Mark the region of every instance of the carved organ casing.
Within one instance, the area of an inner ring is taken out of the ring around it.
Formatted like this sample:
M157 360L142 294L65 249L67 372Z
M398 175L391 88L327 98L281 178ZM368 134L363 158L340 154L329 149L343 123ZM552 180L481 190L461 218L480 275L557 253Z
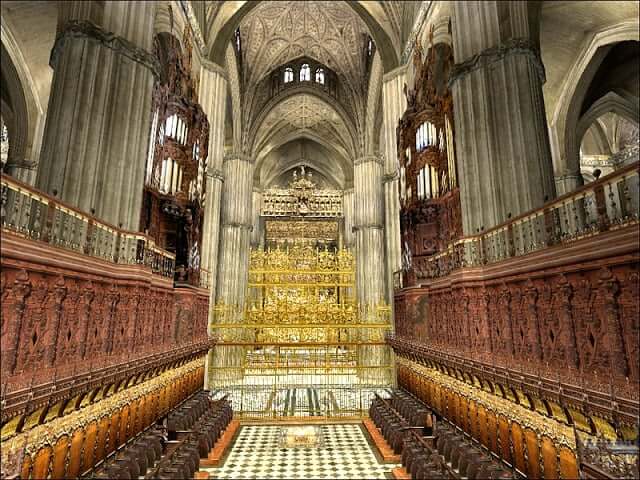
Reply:
M412 257L433 255L461 236L460 198L458 187L455 160L452 95L447 85L448 73L453 64L452 50L447 44L432 45L423 61L421 48L418 43L414 49L415 89L410 89L405 86L408 108L399 123L397 135L400 170L401 233L402 237L404 285L409 286L415 282L412 265Z
M157 36L154 45L162 67L160 79L154 85L152 125L145 181L145 192L141 226L158 244L176 255L176 281L199 285L200 280L200 254L204 203L205 197L209 126L205 113L197 102L197 79L191 75L191 46L189 32L186 28L182 44L173 36L165 33Z

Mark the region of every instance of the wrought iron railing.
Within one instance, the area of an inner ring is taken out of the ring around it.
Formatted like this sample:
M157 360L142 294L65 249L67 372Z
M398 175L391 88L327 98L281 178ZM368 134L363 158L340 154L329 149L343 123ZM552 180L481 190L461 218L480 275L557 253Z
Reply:
M639 219L639 190L638 161L611 174L570 193L549 202L540 208L528 212L477 235L464 237L449 244L446 249L434 255L413 257L412 262L417 278L435 278L444 276L459 268L482 266L510 258L525 255L557 244L568 244L599 233L637 223Z
M175 255L157 246L151 238L141 233L124 230L99 220L52 197L10 177L3 175L1 182L1 205L0 218L2 229L32 240L44 242L57 247L120 264L136 264L148 266L152 272L173 279L175 264Z

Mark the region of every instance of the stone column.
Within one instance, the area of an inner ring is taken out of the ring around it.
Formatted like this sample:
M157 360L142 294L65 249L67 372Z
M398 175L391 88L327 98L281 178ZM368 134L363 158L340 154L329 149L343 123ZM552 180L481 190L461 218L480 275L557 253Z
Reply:
M469 1L455 1L453 5L453 39L456 64L450 76L454 105L456 142L464 234L473 234L496 225L527 211L539 207L556 196L542 91L545 76L536 42L530 39L527 2Z
M224 176L222 171L224 152L225 118L226 114L227 84L226 72L219 66L206 60L202 60L200 72L200 78L198 98L209 122L209 141L206 178L206 197L204 211L203 236L202 243L202 269L207 271L210 292L208 329L211 334L212 313L216 298L216 281L220 233L220 209ZM208 356L209 360L205 365L205 388L208 388L208 369L213 353L210 349Z
M383 213L384 203L382 181L383 161L378 155L359 157L354 163L354 199L356 258L356 291L357 299L363 311L362 323L379 323L381 319L376 316L376 307L385 300L386 295L385 274L387 270L385 260ZM390 360L387 347L378 345L363 345L358 348L359 366L366 368L360 372L360 382L371 385L388 385L390 380L388 372L375 367L389 364ZM371 339L373 332L363 331L359 338L365 342Z
M406 80L406 66L402 66L384 75L383 80L383 124L385 140L383 178L385 210L385 225L388 287L387 301L393 306L393 273L401 269L400 206L399 199L399 165L397 147L397 128L399 120L406 110L406 98L403 91Z
M354 191L353 187L344 189L343 194L343 204L344 226L343 244L345 248L353 250L355 242L353 230L354 222Z
M157 60L151 55L155 2L106 2L98 16L92 2L61 2L57 37L49 61L54 70L37 181L39 188L109 223L133 230L139 229L146 154L148 150L153 81L158 72ZM96 18L101 18L101 26L95 23Z
M223 186L221 216L222 214L221 238L216 289L216 303L228 307L227 314L220 318L214 318L214 327L227 322L239 324L243 321L242 311L245 302L248 274L250 243L252 227L252 208L253 160L241 153L232 153L225 156L223 167L225 181ZM242 362L245 348L238 346L216 346L213 351L211 363L215 368L209 370L209 385L222 386L239 385L242 380ZM224 331L231 335L239 333L238 328ZM216 374L216 368L226 368L221 374Z
M558 195L563 195L571 192L584 185L584 180L579 171L578 173L557 175L555 177L555 182L556 190Z
M260 220L261 207L262 203L262 190L254 185L252 193L252 225L253 227L251 235L251 248L258 248L263 242L263 234L264 234Z
M207 163L207 183L204 216L202 248L202 268L209 272L209 284L212 292L211 303L215 300L215 294L220 224L220 210L222 191L222 186L224 182L223 165L227 86L226 74L222 68L210 62L203 59L200 72L199 101L209 121L209 147Z
M376 305L385 300L385 289L384 238L383 211L384 207L382 189L382 173L383 169L382 160L379 156L372 155L359 158L355 161L354 176L354 206L357 271L357 291L358 301L363 305Z

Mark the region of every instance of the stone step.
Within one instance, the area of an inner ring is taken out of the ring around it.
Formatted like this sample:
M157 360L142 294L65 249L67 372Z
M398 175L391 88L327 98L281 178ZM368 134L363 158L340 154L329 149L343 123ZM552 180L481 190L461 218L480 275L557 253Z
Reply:
M392 470L392 475L394 479L399 480L411 480L412 477L405 467L397 467Z
M401 456L395 453L389 445L375 424L371 419L364 419L363 423L385 463L401 463Z
M200 465L204 467L217 467L219 464L227 449L231 445L236 433L240 426L240 422L237 420L232 420L212 449L206 459L201 459Z

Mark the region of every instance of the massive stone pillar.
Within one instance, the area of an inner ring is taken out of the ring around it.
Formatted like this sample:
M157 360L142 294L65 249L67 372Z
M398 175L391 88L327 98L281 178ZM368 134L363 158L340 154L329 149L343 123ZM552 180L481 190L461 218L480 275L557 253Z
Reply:
M231 323L240 324L243 320L242 309L244 308L248 275L250 243L252 227L252 207L253 163L252 159L240 153L232 153L225 156L223 167L225 181L223 186L221 216L222 216L220 248L216 289L216 303L223 308L225 313L214 317L213 327ZM242 379L242 364L244 348L240 346L216 346L213 352L209 370L209 386L227 386L240 383ZM222 329L223 335L239 340L245 340L237 336L242 329Z
M142 199L146 153L148 149L153 80L158 71L157 62L151 53L156 2L133 1L129 2L106 2L99 6L92 2L61 2L57 38L51 54L50 64L54 70L37 182L39 188L110 223L134 230L138 229Z
M343 212L344 218L343 247L353 251L355 242L353 229L354 223L354 191L353 187L344 189L343 194Z
M226 75L223 69L209 61L203 60L200 73L199 101L209 121L209 147L207 169L207 181L203 230L202 253L202 267L207 273L209 287L212 293L210 305L215 302L216 282L218 251L220 232L220 209L224 177L222 169L223 165L224 149L225 121L227 93L227 84Z
M211 323L213 319L213 308L216 298L216 281L220 233L220 211L224 176L222 171L224 152L224 143L227 89L226 72L219 66L206 60L202 60L200 74L198 98L209 122L209 147L206 177L206 196L204 210L202 249L202 261L201 268L206 276L208 281L210 291L209 312L209 333L211 333ZM213 351L209 351L207 361L205 365L205 388L209 387L209 369L213 356Z
M260 222L260 217L262 201L262 190L254 185L252 193L252 225L253 227L251 235L251 248L258 248L263 242L263 235L264 237L263 227Z
M361 305L376 305L385 300L385 275L386 269L384 263L384 213L384 203L382 191L382 177L383 165L380 157L372 155L359 158L355 161L354 176L354 196L355 231L357 267L357 282L358 300Z
M367 323L378 323L382 320L377 314L376 308L385 300L386 293L385 276L387 269L385 265L384 230L384 203L382 183L383 164L381 157L372 155L356 159L354 170L354 199L356 258L356 277L357 299L363 311L362 322ZM387 347L378 345L364 345L359 348L359 365L364 369L360 371L360 382L371 385L386 385L391 381L388 370L379 368L389 364L390 360ZM377 332L362 330L359 338L365 342L374 338Z
M529 29L528 2L474 1L455 1L453 5L453 32L455 65L450 78L454 103L457 154L464 234L473 234L496 225L531 209L538 207L555 196L555 189L542 91L545 76L538 49Z
M384 221L385 228L388 288L387 301L393 305L393 274L401 269L401 249L399 189L399 168L396 133L399 120L406 109L406 98L403 90L406 80L406 66L402 66L384 75L383 80L383 101L384 159L383 177L385 214Z

